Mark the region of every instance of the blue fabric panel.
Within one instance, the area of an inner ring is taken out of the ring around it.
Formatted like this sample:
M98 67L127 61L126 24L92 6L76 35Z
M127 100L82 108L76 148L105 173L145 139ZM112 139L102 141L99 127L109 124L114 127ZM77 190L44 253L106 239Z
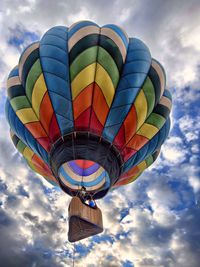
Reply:
M140 73L138 74L142 73L147 74L149 69L149 64L146 64L147 61L141 60L134 60L134 61L126 63L123 70L126 74L126 75L134 73ZM125 75L124 76L125 78Z
M121 125L120 123L118 124L117 124L113 126L107 128L107 131L105 136L104 134L104 138L107 138L105 139L111 142L112 142L113 138L113 136L119 129Z
M145 44L141 41L132 37L129 42L128 50L126 60L119 83L117 87L115 96L108 115L103 132L102 136L105 138L109 138L111 142L113 141L129 111L130 111L131 106L130 104L134 102L138 94L141 89L146 78L151 65L151 56L149 51ZM115 128L114 132L111 126L113 125ZM112 139L110 139L112 132ZM118 127L115 125L118 124Z
M68 30L66 27L58 26L51 29L45 33L40 43L40 55L41 63L45 79L49 93L52 104L55 112L57 121L62 135L64 135L70 132L72 127L71 126L73 123L73 118L71 97L71 93L69 73L68 50Z
M113 24L109 24L105 25L101 28L109 28L111 29L118 34L121 38L126 48L128 47L128 41L126 36L122 30L117 26Z
M45 34L45 42L44 39L40 40L44 42L40 43L40 49L41 51L41 46L46 45L53 45L51 46L56 47L62 49L65 53L66 51L66 40L62 38L58 37L57 38L55 35L48 33L50 34L47 34L48 32ZM56 43L55 41L55 37L56 37Z
M172 96L169 90L165 89L163 95L170 99L171 100L172 100Z
M135 98L138 93L138 89L136 88L130 88L126 90L118 91L116 94L116 100L114 104L113 105L113 110L116 107L124 105L128 105L133 103L133 99L135 99Z
M134 38L129 38L129 45L131 42L131 46L129 48L130 51L134 51L141 50L147 51L149 54L151 60L151 56L148 48L145 44L146 43L143 43L140 39Z
M64 116L57 114L57 117L59 121L62 126L63 132L72 132L74 128L74 126L73 121L69 120L67 120Z
M68 28L64 26L56 26L52 28L48 30L49 31L45 33L49 33L47 34L52 35L58 37L59 37L65 41L65 39L63 35L63 31L69 30L68 29Z
M139 59L143 58L143 60L149 61L149 51L147 50L137 50L137 51L136 53L133 49L133 51L129 51L129 57L126 62L127 63L131 62L133 60L141 60Z
M14 67L16 68L13 68L9 74L8 79L12 77L20 75L19 74L18 67Z
M69 29L68 38L70 39L72 35L80 29L87 26L95 26L99 27L98 25L90 21L82 21L78 23L71 29Z
M59 47L54 46L50 44L48 45L42 45L41 49L42 53L43 56L51 58L58 60L64 64L66 63L66 59L65 58L66 54L64 50L63 50Z
M63 97L64 97L63 102L65 98L66 99L71 101L71 91L66 89L67 90L63 90L63 89L66 85L66 81L63 79L57 76L52 73L46 73L45 77L46 77L51 85L51 87L48 87L49 94L51 92L55 94L57 94Z
M40 157L47 163L48 163L48 155L47 153L41 145L39 144L28 130L19 119L14 112L8 100L7 99L5 108L6 110L6 116L8 121L10 125L11 130L30 148Z
M56 58L52 58L46 57L42 55L40 58L41 60L45 62L46 63L41 66L43 66L43 70L44 74L46 72L50 74L52 74L57 77L65 80L67 75L68 75L68 70L63 62L60 62L59 58L55 59ZM48 47L49 48L48 50L52 49L50 48L52 47ZM46 76L45 78L48 80L48 79Z
M123 106L122 106L115 108L111 109L110 112L110 117L113 119L108 118L107 122L106 127L109 127L113 125L113 126L120 123L120 125L123 121L125 116L129 110L131 106L131 104Z
M159 136L157 147L160 148L161 146L164 142L168 136L170 129L170 118L168 118L165 123L165 128L163 130L163 134Z
M52 105L53 103L55 113L62 116L67 120L71 120L72 122L71 105L71 101L70 101L66 99L62 96L57 94L58 93L50 92L49 93L52 100Z
M126 90L132 88L137 89L138 93L141 88L147 75L143 73L133 73L131 74L127 74L126 76L122 77L119 83L116 94L113 104L113 106L116 100L117 94L117 93L123 90ZM133 93L134 95L134 92Z
M168 135L170 127L170 120L169 117L164 125L156 135L145 145L135 154L126 162L123 168L123 172L125 172L129 170L133 167L137 165L142 161L147 158L150 154L152 154L161 147Z

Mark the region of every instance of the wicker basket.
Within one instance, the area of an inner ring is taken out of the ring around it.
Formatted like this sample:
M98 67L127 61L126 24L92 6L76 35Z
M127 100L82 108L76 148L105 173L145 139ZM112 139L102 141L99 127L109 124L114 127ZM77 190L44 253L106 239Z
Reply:
M100 209L96 206L95 208L92 208L86 204L81 201L79 197L73 197L70 203L69 208L69 227L68 238L70 242L75 242L88 237L101 233L103 230L102 214Z

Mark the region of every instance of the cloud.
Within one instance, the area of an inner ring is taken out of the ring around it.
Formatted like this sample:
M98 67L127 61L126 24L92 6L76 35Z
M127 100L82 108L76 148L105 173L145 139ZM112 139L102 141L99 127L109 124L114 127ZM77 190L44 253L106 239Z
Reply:
M21 51L30 43L41 37L46 30L55 25L64 25L69 26L77 20L88 19L95 21L101 25L108 23L120 24L130 36L141 38L150 48L152 56L160 60L166 70L167 76L167 85L173 93L173 126L170 136L162 148L162 153L156 163L131 185L123 187L109 193L105 199L98 201L98 205L102 208L105 230L101 235L84 240L76 245L75 261L77 266L126 266L126 263L136 267L150 266L181 267L198 267L200 260L199 255L200 245L199 218L199 192L200 188L199 175L200 171L199 158L199 120L200 78L199 74L200 50L199 26L200 22L198 1L174 1L152 1L148 0L138 1L95 1L90 0L82 1L48 1L34 0L19 1L3 0L0 13L0 80L1 84L0 97L0 227L1 244L0 249L1 264L7 267L18 266L47 266L52 267L68 266L72 265L73 246L67 242L68 220L67 208L70 198L59 190L49 185L39 176L30 171L10 141L9 130L4 114L7 76L11 68L17 64Z
M182 163L186 158L187 154L187 150L185 148L184 150L184 145L183 141L180 137L176 136L170 136L167 141L166 141L162 147L162 155L166 161L165 164L174 165L176 165Z
M194 141L199 139L199 135L200 121L200 117L197 113L197 116L194 116L186 115L181 118L180 117L179 123L179 127L185 137L188 143L189 142Z
M193 189L195 193L198 193L200 190L200 178L196 176L197 177L193 176L190 176L189 179L189 183Z
M166 1L163 3L157 0L149 5L149 0L137 1L132 2L131 0L109 2L104 0L99 2L94 3L93 1L89 0L83 2L79 0L75 1L67 1L62 0L58 2L52 0L47 2L39 0L33 1L18 1L4 0L2 5L1 28L3 43L4 45L8 41L13 33L11 29L17 30L15 27L23 28L25 32L31 32L35 33L39 36L45 32L48 28L58 24L70 26L74 21L88 19L93 20L102 25L108 23L114 23L122 25L129 35L138 37L145 41L150 48L153 56L162 62L167 72L168 86L171 87L177 86L179 88L191 84L197 89L198 73L198 66L200 59L199 46L200 48L200 39L198 33L197 35L200 20L199 15L199 6L197 0L187 1L182 1L181 8L179 1ZM6 51L7 57L11 56L14 65L18 62L13 59L17 53L12 51L13 47L9 45L9 49ZM176 91L180 95L182 91Z

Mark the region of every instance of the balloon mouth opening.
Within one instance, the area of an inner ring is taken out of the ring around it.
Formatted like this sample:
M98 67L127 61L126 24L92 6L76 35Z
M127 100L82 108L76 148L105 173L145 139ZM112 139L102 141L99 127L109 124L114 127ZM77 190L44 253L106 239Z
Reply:
M77 190L83 186L94 193L96 199L104 197L112 186L117 180L121 173L121 167L124 165L119 151L109 142L99 136L85 132L76 132L76 134L72 133L63 137L64 138L58 140L53 146L51 152L50 150L49 158L51 169L54 175L59 183L61 188L68 194L72 196L76 195Z
M111 183L109 175L107 171L98 163L94 161L82 159L75 159L77 160L73 160L63 163L60 167L58 171L58 175L61 182L66 186L72 190L74 190L78 191L79 190L83 187L85 187L86 191L93 193L100 190L105 190L109 188Z

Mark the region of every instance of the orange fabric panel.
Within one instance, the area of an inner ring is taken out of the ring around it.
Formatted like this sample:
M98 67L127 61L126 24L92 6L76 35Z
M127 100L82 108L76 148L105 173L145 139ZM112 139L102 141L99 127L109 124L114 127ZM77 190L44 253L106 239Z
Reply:
M47 137L47 135L44 129L39 121L35 122L32 122L25 124L26 127L32 134L36 139L38 138Z
M49 177L56 182L56 180L47 164L44 164L46 163L41 160L43 159L40 159L35 153L32 158L32 162L36 168L38 171L39 169L39 171L41 175Z
M129 178L137 174L140 170L137 166L133 167L132 169L125 173L121 176L120 175L119 181L120 181L126 178Z
M138 151L138 150L146 144L149 140L149 139L143 136L139 135L136 134L130 141L127 145L127 147L129 147L133 149Z
M94 84L95 83L92 83L89 85L84 89L81 92L75 99L73 102L74 120L76 120L79 115L83 112L89 107L91 106L92 100L92 95Z
M125 131L125 135L126 143L130 140L135 133L136 132L137 122L137 114L135 108L135 106L133 105L130 110L124 122Z
M95 83L94 90L93 102L92 104L93 110L95 113L98 119L102 125L103 126L104 126L107 115L109 111L109 108L100 87Z
M49 127L53 113L53 109L51 103L48 93L49 92L46 92L42 100L40 107L40 120L46 132L49 133Z

